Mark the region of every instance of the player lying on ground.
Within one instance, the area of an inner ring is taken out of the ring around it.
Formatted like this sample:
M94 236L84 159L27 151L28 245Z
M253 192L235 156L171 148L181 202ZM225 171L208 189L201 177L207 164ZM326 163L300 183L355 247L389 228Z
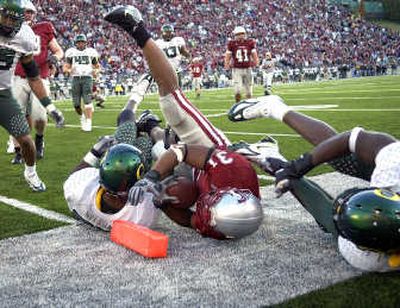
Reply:
M280 120L292 128L308 141L316 146L311 152L303 154L299 158L289 162L274 158L249 158L270 174L276 176L276 191L279 196L289 190L313 216L323 229L338 236L338 247L340 252L347 261L356 268L367 271L391 271L400 270L400 142L388 134L376 132L369 132L357 127L350 131L339 134L328 124L294 111L277 96L268 96L253 100L244 101L233 106L229 112L229 118L234 121L248 120L262 117ZM369 181L371 188L365 189L354 188L347 190L338 197L334 199L315 183L303 177L307 172L326 161L337 171Z
M258 199L259 195L259 189L257 175L249 162L240 155L229 151L227 147L230 143L224 135L210 123L206 117L185 97L179 87L176 73L163 52L153 40L144 25L140 12L134 6L116 7L106 16L106 20L121 27L133 37L142 49L152 75L158 85L160 96L160 108L167 122L185 145L176 146L167 152L155 165L153 169L146 175L144 180L137 183L131 190L129 195L132 203L144 201L140 196L149 191L154 192L156 200L158 194L154 188L158 186L160 180L172 172L174 166L182 161L194 167L195 179L199 192L199 198L196 203L196 208L194 215L190 209L175 208L171 205L161 205L165 213L182 225L193 227L204 236L210 236L218 239L244 236L256 230L262 221L262 210ZM242 223L238 226L234 224L234 217ZM222 216L216 217L216 212Z
M144 174L151 167L152 153L152 147L157 138L162 139L163 134L157 136L156 131L164 132L158 125L159 119L146 110L136 123L134 117L133 106L143 99L143 95L151 83L146 79L142 79L135 87L134 92L136 100L130 99L118 117L118 126L114 135L102 137L85 156L81 162L72 172L64 184L64 195L70 209L76 217L94 226L109 231L113 220L121 219L147 226L153 225L156 221L160 211L151 202L133 206L127 201L128 191L137 180L141 179ZM159 144L155 143L159 149Z

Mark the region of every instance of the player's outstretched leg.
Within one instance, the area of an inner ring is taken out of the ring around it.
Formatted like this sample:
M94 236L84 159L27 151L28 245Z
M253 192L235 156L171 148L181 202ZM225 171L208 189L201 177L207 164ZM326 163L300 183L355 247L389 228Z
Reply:
M150 34L146 29L140 12L134 6L126 6L122 7L117 7L105 16L105 20L110 22L119 26L131 35L142 49L152 75L158 85L160 96L160 106L166 121L178 135L183 142L193 144L202 144L211 146L216 145L220 146L229 144L227 138L217 129L209 121L184 95L179 89L177 76L175 71L164 53L152 39Z

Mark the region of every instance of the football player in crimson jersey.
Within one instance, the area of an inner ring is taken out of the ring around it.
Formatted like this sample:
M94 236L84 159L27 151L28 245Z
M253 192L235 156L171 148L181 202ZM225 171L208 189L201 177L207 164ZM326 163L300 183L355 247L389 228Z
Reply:
M246 94L246 98L251 98L252 94L253 80L251 68L257 66L259 62L259 60L256 48L256 43L254 39L246 38L246 30L240 26L236 26L233 32L235 38L229 41L225 55L224 64L226 70L232 68L232 77L236 102L241 101L241 89L244 88Z
M180 138L182 144L171 146L169 150L163 154L148 173L129 190L128 199L131 204L140 204L143 200L143 196L149 192L153 193L155 202L170 218L181 225L193 228L202 235L218 239L237 238L250 234L257 230L263 219L263 214L259 198L259 187L257 175L249 162L242 156L228 150L229 141L185 96L179 88L176 72L163 52L154 41L144 25L140 12L134 6L125 6L116 8L106 15L106 20L121 27L133 37L142 49L152 74L159 87L160 99L160 107L167 122ZM177 208L170 204L157 201L165 190L161 188L160 181L173 172L175 166L183 162L193 167L194 176L200 196L196 203L195 213L189 208Z
M46 89L48 95L50 95L50 85L49 78L52 69L56 69L58 62L62 59L64 54L62 49L56 39L55 30L52 24L48 21L42 22L35 22L36 13L37 13L35 6L29 1L25 1L24 14L25 21L32 29L35 34L39 39L40 45L40 53L34 56L34 60L38 64L41 78ZM30 126L35 128L36 133L35 137L36 155L39 160L44 157L44 133L47 122L47 113L45 109L37 98L33 93L30 87L24 71L20 63L18 64L15 71L13 93L18 102L27 114ZM19 144L14 139L15 151L15 156L11 163L15 164L22 163L22 157Z
M202 80L202 75L204 67L202 63L200 62L201 58L196 57L192 59L192 63L189 67L193 79L192 81L192 85L195 90L197 99L199 97L200 97L201 92Z

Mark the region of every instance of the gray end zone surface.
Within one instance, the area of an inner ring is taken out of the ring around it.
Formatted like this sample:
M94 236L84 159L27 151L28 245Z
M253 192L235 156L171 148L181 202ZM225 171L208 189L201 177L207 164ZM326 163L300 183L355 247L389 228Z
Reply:
M35 306L150 306L154 307L225 306L250 307L273 304L332 284L361 274L346 263L338 253L333 238L319 229L311 216L288 193L280 199L273 199L272 187L265 187L263 191L266 217L262 226L256 234L238 241L218 241L202 238L193 231L176 226L163 218L157 230L166 233L170 238L167 259L147 259L111 242L107 233L81 225L70 226L25 236L0 241L0 301L2 307ZM333 173L313 178L335 195L347 188L357 185L366 186L365 182Z

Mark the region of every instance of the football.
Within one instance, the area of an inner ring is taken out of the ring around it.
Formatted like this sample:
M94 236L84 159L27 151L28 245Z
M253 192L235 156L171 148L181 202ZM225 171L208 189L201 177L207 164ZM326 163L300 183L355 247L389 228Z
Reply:
M174 180L166 189L167 195L175 197L178 199L178 203L172 202L168 204L172 206L178 208L188 208L193 205L196 201L198 197L198 190L195 182L192 181L185 177L181 176Z

